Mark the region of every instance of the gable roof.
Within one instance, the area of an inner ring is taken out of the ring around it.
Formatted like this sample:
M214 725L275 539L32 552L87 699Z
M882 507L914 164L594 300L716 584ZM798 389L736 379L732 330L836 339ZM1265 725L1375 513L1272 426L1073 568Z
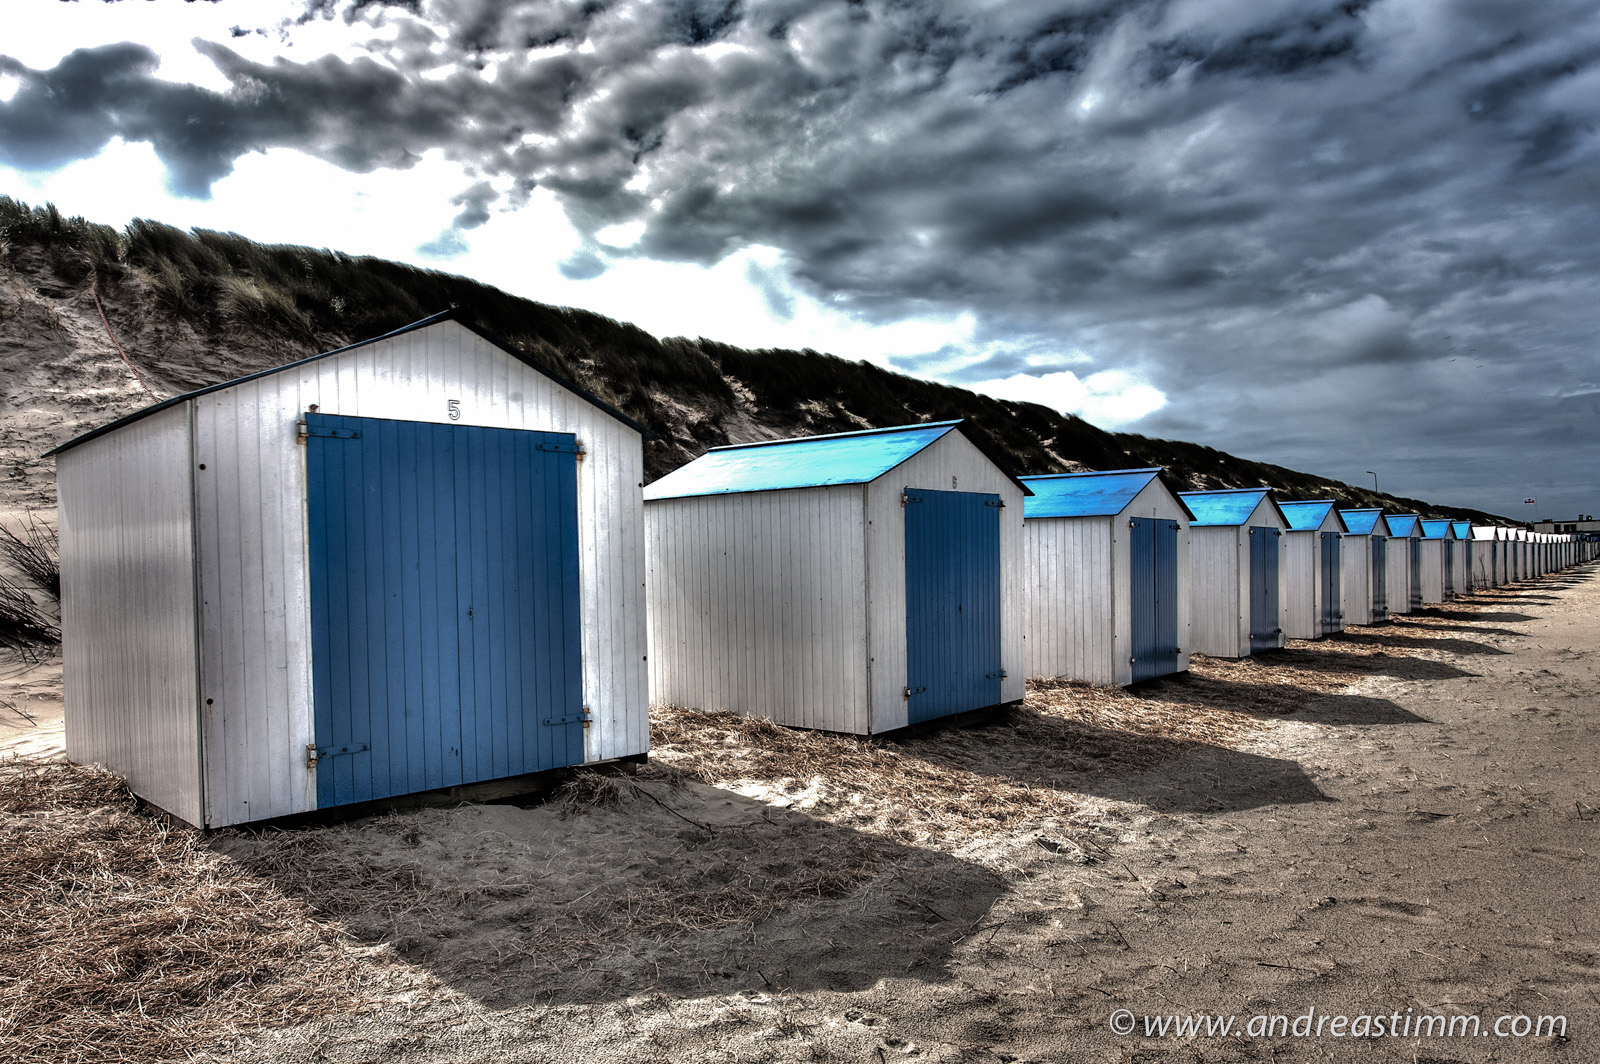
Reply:
M689 497L868 483L879 478L953 431L961 433L1029 496L1031 490L1008 472L954 420L880 429L719 446L645 487L644 501Z
M1268 488L1230 489L1178 493L1179 497L1189 508L1194 517L1192 526L1240 526L1247 521L1263 500L1267 500L1287 528L1288 521Z
M1458 539L1467 540L1473 538L1472 527L1471 523L1466 521L1454 521L1451 522Z
M1390 536L1398 538L1420 538L1422 534L1419 524L1419 515L1413 514L1403 515L1385 515L1384 520L1388 527Z
M544 367L509 342L476 325L464 309L453 307L387 333L319 354L177 395L138 410L67 441L45 453L42 457L54 456L162 410L210 393L293 369L447 321L454 321L487 342L641 434L647 440L659 439L657 434L570 380Z
M1332 511L1338 526L1338 531L1345 532L1350 531L1342 516L1334 509L1336 504L1333 500L1318 500L1314 501L1286 502L1278 504L1288 523L1290 531L1314 531L1320 528Z
M1153 481L1162 480L1160 467L1028 476L1019 478L1033 493L1024 503L1024 519L1067 517L1112 516L1121 512ZM1192 520L1192 513L1168 486L1179 505Z
M1359 534L1388 536L1387 526L1379 527L1379 522L1383 515L1381 507L1343 510L1339 511L1351 534Z
M1424 539L1453 539L1460 538L1455 535L1452 523L1448 520L1437 519L1439 520L1424 520L1420 522Z

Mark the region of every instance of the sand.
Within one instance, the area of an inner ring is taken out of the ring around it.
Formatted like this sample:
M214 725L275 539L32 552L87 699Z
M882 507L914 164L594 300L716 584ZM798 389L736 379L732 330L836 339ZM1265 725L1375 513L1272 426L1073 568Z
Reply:
M257 1061L869 1061L1600 1060L1600 908L1593 903L1600 841L1599 567L1591 566L1241 663L1198 660L1191 675L1124 691L1035 683L1027 706L989 725L880 744L787 732L775 757L740 723L662 713L652 765L635 777L584 777L559 801L421 810L292 831L214 833L205 844L367 944L379 994L361 1014L245 1034L221 1056ZM1406 1015L1565 1015L1567 1038L1150 1037L1112 1033L1107 1019L1119 1007L1140 1014ZM56 663L6 672L4 698L14 703L23 684L34 724L7 714L0 741L50 747Z

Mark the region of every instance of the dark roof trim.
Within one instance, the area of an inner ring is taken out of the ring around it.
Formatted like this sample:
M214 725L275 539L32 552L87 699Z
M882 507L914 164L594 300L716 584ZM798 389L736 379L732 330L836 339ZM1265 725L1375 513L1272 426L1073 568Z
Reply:
M508 341L482 328L472 321L469 312L461 308L452 307L384 334L282 365L184 393L133 412L65 442L40 457L52 457L165 409L210 393L286 371L396 337L446 321L454 321L487 342L640 433L644 440L660 439L658 435L570 380L540 365Z
M922 422L905 425L808 436L788 437L720 445L708 448L707 453L820 440L861 437L875 435L883 435L934 428L959 426L960 419L935 422Z

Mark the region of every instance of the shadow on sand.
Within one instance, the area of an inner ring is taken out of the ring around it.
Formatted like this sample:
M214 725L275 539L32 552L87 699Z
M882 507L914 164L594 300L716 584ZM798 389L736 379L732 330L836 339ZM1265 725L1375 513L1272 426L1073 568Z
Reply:
M1005 891L1002 880L987 869L936 850L910 846L718 788L653 780L620 782L621 796L581 807L492 805L420 810L322 828L231 834L212 843L365 941L389 943L402 957L494 1010L536 1002L599 1003L648 992L687 996L789 988L858 991L886 978L944 979L950 952Z

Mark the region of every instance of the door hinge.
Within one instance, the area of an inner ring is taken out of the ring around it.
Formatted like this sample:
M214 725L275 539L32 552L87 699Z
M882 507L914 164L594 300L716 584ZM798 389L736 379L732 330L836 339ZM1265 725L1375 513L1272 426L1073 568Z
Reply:
M587 453L579 440L571 444L552 442L541 442L535 445L537 450L549 452L570 453L577 455L580 459Z
M1006 670L1002 669L1001 670L987 674L985 678L992 679L998 678L1002 679L1007 678L1007 674Z
M305 420L297 421L298 437L301 442L310 437L337 439L360 439L360 434L359 430L332 428L311 428Z
M365 752L370 749L369 744L365 743L356 743L319 747L314 742L306 745L306 762L308 768L313 767L323 758Z
M544 719L543 723L547 726L558 726L581 722L587 728L592 721L590 707L584 706L578 713Z
M984 505L997 508L1005 508L1005 504L1004 500L985 500Z
M901 502L902 506L914 503L920 504L925 500L912 496L904 491L901 495Z
M909 698L916 694L923 693L928 689L924 686L915 687L907 686L903 689L903 698Z

